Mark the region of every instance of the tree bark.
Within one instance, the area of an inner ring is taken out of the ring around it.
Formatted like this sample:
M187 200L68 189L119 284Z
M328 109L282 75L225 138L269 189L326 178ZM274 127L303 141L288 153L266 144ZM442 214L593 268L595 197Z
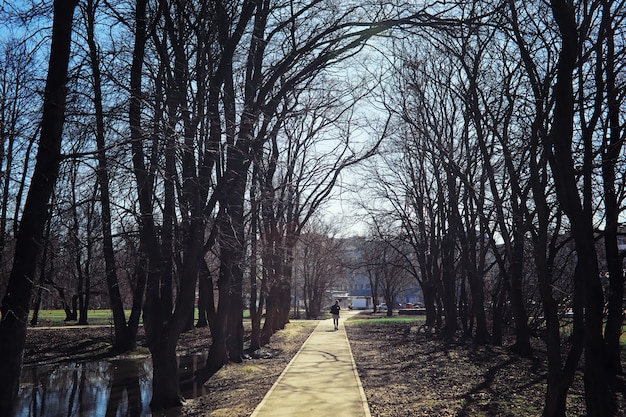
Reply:
M621 348L620 339L622 332L623 315L624 279L623 258L619 253L618 243L619 217L620 209L617 196L616 186L616 166L619 162L619 158L624 146L624 139L623 130L620 126L620 101L618 96L619 92L616 86L616 64L614 30L614 20L611 14L611 2L603 2L603 22L602 26L606 37L606 65L607 117L609 125L609 130L602 154L602 172L606 217L606 226L604 240L607 265L609 277L608 315L605 330L605 338L607 346L607 353L608 369L614 376L623 372L621 360Z
M454 268L454 254L455 242L454 238L449 232L443 237L442 246L442 278L444 290L443 299L445 311L445 325L443 331L443 336L446 341L453 341L457 328L456 295L456 278ZM389 304L387 308L391 308Z
M161 303L161 256L152 208L152 190L153 180L152 173L145 166L145 154L143 148L143 133L141 125L142 71L146 40L146 12L147 0L137 0L135 14L135 40L133 58L131 69L129 115L133 158L133 167L137 185L140 214L140 256L145 257L146 272L146 300L144 306L144 326L148 345L152 354L153 366L153 393L152 404L159 409L181 405L178 384L178 372L175 349L178 335L176 331L181 325L169 320L172 314L171 310L163 310Z
M87 40L89 48L93 81L93 101L95 109L96 123L96 141L98 149L97 157L98 163L97 178L100 189L100 197L103 240L103 256L105 263L105 274L113 318L115 334L113 349L119 352L134 349L136 341L130 338L131 334L126 323L125 313L118 282L111 226L111 216L108 167L105 145L105 132L100 63L95 37L95 12L93 0L88 0L87 5Z
M153 389L152 398L150 405L153 411L165 409L180 404L182 400L179 393L178 366L176 355L176 340L162 338L158 342L151 344L150 351L151 351L153 366L153 376L152 383Z
M616 414L617 408L615 392L609 389L606 364L606 351L602 332L604 299L599 274L597 255L594 245L594 232L591 218L585 213L579 196L571 147L573 138L574 108L573 75L578 58L579 42L574 10L570 2L563 0L552 0L550 4L562 38L562 43L557 70L557 79L554 91L555 100L554 119L547 146L554 149L551 162L559 202L570 220L578 257L577 272L584 278L584 288L575 288L574 298L577 299L576 291L583 292L584 320L585 355L584 374L585 396L588 414L594 416L611 416Z
M58 175L63 128L65 116L66 86L69 62L73 15L78 0L55 0L49 65L44 97L40 142L36 165L21 220L17 239L13 265L6 293L2 301L0 328L0 370L2 377L0 388L0 415L10 415L18 392L30 299L35 278L35 266L41 250L42 240L48 209L48 203Z

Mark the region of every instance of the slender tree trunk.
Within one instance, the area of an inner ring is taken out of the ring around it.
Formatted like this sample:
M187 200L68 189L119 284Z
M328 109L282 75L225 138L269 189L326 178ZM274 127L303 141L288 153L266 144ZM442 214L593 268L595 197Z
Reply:
M198 319L196 323L196 327L205 327L209 325L210 307L209 301L213 296L212 280L208 268L203 268L201 264L198 280Z
M33 311L32 316L30 322L29 322L31 326L36 326L38 323L38 318L41 305L43 289L43 284L38 284L33 307Z
M105 274L113 318L115 333L115 341L112 349L119 351L125 351L135 348L135 340L130 340L117 276L111 225L111 216L108 169L108 165L105 147L105 130L100 67L100 60L95 39L95 12L93 0L87 0L87 19L88 23L87 34L87 39L90 54L94 94L93 101L95 109L96 123L96 141L99 151L97 155L98 163L97 179L100 190L100 195L103 243L103 255L105 263Z
M521 221L515 221L514 241L512 245L512 258L510 262L510 299L513 312L516 340L511 349L522 356L531 357L533 352L530 342L530 330L528 324L528 317L526 311L524 299L523 280L524 265L523 261L524 255L524 243L525 237L521 227Z
M41 250L42 240L48 209L48 203L58 175L63 127L65 116L66 87L74 10L78 0L55 0L50 57L44 98L41 135L36 165L24 209L17 238L13 265L6 293L2 301L0 327L0 355L3 359L0 363L0 415L10 415L18 392L30 299L35 278L35 266Z
M444 339L448 341L453 341L457 327L456 298L456 278L454 268L454 238L450 234L446 234L443 239L442 248L442 264L443 262L442 276L444 289L445 325L443 332ZM390 307L388 303L388 308Z
M37 291L35 300L34 309L30 323L33 326L37 325L38 321L38 317L42 299L42 294L45 282L46 282L46 268L49 236L50 236L51 223L50 218L52 212L48 211L48 216L46 229L45 234L43 241L44 242L42 255L41 255L39 271L39 283L37 287ZM54 200L54 197L51 198Z
M506 318L505 303L506 305L506 291L504 283L505 279L503 276L506 273L502 270L498 276L494 291L492 302L493 315L492 338L493 345L502 346L503 342L503 329Z
M605 330L605 338L607 346L607 367L614 376L622 373L621 352L620 338L622 333L624 285L624 275L623 260L619 254L618 245L619 215L620 211L616 188L616 168L624 146L624 137L623 130L620 126L620 101L618 96L619 92L616 86L616 65L614 31L614 20L611 14L611 2L605 2L603 12L603 25L606 35L606 84L609 130L605 150L602 154L602 171L606 216L606 226L604 240L609 275L608 314Z
M258 350L261 346L261 320L264 303L264 298L263 294L264 284L263 278L261 278L261 285L258 285L258 258L259 254L258 247L259 240L257 239L258 233L259 205L257 192L259 177L258 173L259 169L257 163L253 167L253 184L250 190L251 212L251 224L250 228L251 242L251 251L250 274L249 280L250 284L250 303L249 307L251 322L251 333L249 350L252 352ZM262 271L260 276L265 277Z
M470 326L469 309L469 303L467 291L466 279L462 279L460 283L460 289L458 305L459 318L461 323L463 338L470 338L472 333L472 327Z
M133 280L135 284L132 295L133 295L132 304L127 326L129 334L129 339L132 341L136 341L142 311L147 274L146 262L147 263L145 254L140 253L137 259L133 275Z
M422 291L424 300L424 304L426 312L426 318L425 327L429 329L435 326L437 314L436 309L436 285L434 285L429 282L424 282L422 286Z

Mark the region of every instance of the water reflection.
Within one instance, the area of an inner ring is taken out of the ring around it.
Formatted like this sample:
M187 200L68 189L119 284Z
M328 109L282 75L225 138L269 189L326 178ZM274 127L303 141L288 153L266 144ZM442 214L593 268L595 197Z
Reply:
M106 417L113 417L119 415L133 417L140 417L142 412L141 390L139 374L139 367L136 361L127 359L113 361L111 365L111 374L109 399L107 403ZM124 396L126 396L126 401L124 401ZM122 409L125 404L126 409Z
M176 410L168 410L165 414L161 412L154 413L150 410L152 363L149 359L124 359L57 365L41 365L24 367L14 417L86 417L95 416L118 417L177 416L181 414ZM193 383L193 374L204 362L204 355L194 355L179 358L179 366L181 393L185 398L193 398L206 394L205 389Z

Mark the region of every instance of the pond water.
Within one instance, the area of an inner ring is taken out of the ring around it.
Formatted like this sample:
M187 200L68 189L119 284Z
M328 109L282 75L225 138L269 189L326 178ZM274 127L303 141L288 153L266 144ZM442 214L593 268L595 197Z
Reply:
M152 393L151 379L152 375L152 363L150 357L140 359L117 359L89 362L68 363L53 365L34 365L24 366L14 417L85 417L89 416L106 417L180 416L179 410L174 409L164 412L152 412L149 405ZM206 394L205 389L192 382L193 373L199 368L203 366L206 355L179 356L179 373L181 385L181 393L184 398L194 398Z

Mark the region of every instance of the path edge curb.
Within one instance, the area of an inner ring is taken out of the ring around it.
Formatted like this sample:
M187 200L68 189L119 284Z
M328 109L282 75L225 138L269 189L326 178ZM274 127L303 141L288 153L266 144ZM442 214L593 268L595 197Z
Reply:
M358 373L358 369L355 362L350 343L350 340L345 329L345 321L343 324L344 328L344 332L346 336L346 340L348 345L348 349L350 356L352 364L353 371L360 394L362 402L363 409L366 417L371 417L371 413L369 408L369 404L361 381Z
M322 324L321 320L314 328L313 330L307 338L302 344L299 349L286 366L281 373L278 378L270 388L265 395L261 401L254 410L250 417L256 417L260 411L267 401L270 396L277 386L281 381L286 373L300 354L306 344L313 335L313 334L318 328Z

